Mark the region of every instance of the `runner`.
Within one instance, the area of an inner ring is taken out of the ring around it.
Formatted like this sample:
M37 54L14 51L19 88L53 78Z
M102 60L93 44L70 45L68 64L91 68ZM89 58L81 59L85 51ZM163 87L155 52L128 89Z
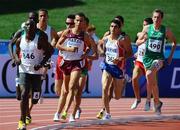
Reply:
M122 31L122 27L124 24L124 20L122 16L117 16L113 19L116 20L118 20L119 21L121 25L119 31L119 40L121 40L126 43L130 50L129 49L128 53L126 53L127 56L126 57L128 58L132 56L133 54L131 46L130 48L131 44L131 41L129 37L126 33ZM124 72L125 74L125 68L123 68L123 72L124 76L123 77L123 91L126 85L126 82L130 81L129 80L129 78L126 73L125 75ZM108 93L109 97L109 103L112 97L113 99L113 95L114 87L112 83L111 82L111 85L110 85ZM102 108L99 113L98 113L96 117L99 119L102 119L104 114L105 108ZM104 52L103 52L104 50L100 48L102 48L100 44L98 44L98 51L101 56L104 56ZM110 35L112 33L109 31L105 33L104 36L106 37Z
M63 81L63 73L60 68L60 64L63 57L62 54L62 53L59 49L58 57L56 63L55 79L55 91L58 96L62 95L61 94L61 89ZM75 15L73 14L69 14L71 15L68 15L65 22L67 30L68 29L70 29L74 27L74 23ZM59 35L57 36L61 37L61 35L63 32L64 31L60 31L56 33ZM58 106L57 108L59 108Z
M75 27L71 29L66 29L62 34L56 46L59 50L63 51L63 60L61 63L61 67L60 67L63 72L64 84L63 89L64 87L62 94L61 93L60 107L59 111L54 115L58 117L59 117L61 112L62 112L63 107L64 107L64 111L61 116L62 119L66 119L68 110L74 98L75 91L77 91L78 82L80 77L82 67L81 63L82 59L86 58L88 56L87 55L84 49L86 49L86 46L93 49L93 55L90 57L95 58L97 57L96 51L96 47L91 43L94 42L83 30L85 16L83 13L79 13L75 15L75 21L74 19L75 25ZM71 115L69 119L70 122L74 121L75 115Z
M145 76L145 70L143 64L143 57L145 53L145 43L138 46L138 50L137 53L135 53L134 57L135 55L136 59L134 65L132 80L132 84L136 100L135 98L135 100L133 104L131 105L131 109L136 109L139 103L141 102L140 89L139 83L138 83L140 78L142 77L140 76ZM150 92L149 87L147 87L147 97L146 102L144 108L145 111L149 111L150 110L151 98L151 90ZM145 18L143 22L143 26L145 26L153 23L152 18ZM136 34L138 39L138 36L142 33L140 32Z
M48 25L48 11L45 9L40 9L38 14L39 18L39 22L37 24L37 28L41 30L47 34L48 38L48 42L54 47L56 42L57 42L58 38L57 32L52 27ZM43 67L44 73L41 78L42 78L42 83L41 84L43 83L43 80L47 79L46 78L47 70L50 68L51 60L48 60L48 64L50 64L46 67ZM39 103L42 103L43 99L43 92L39 101ZM32 109L33 108L33 104L31 102L30 105L30 114Z
M40 32L36 27L36 23L32 20L28 20L25 24L26 28L25 30L18 34L16 35L20 35L18 40L16 42L16 54L14 54L14 59L16 64L19 64L19 83L21 90L21 99L20 103L21 115L20 120L18 126L18 130L26 130L26 113L29 108L28 101L30 93L31 88L33 93L32 98L33 105L37 103L40 97L41 91L41 71L42 71L41 67L45 64L52 54L53 53L53 49L50 45L47 40L47 36ZM20 57L17 56L21 55L20 56Z
M169 56L167 59L167 63L170 64L172 60L173 55L176 47L176 41L175 37L171 31L170 28L168 28L163 25L162 24L163 17L164 15L163 11L159 9L155 9L152 14L152 16L153 24L145 26L143 29L142 34L138 37L137 44L138 45L143 44L146 40L146 49L145 54L143 58L143 62L146 72L147 85L152 91L153 96L154 100L154 104L155 112L158 116L159 115L161 114L161 108L163 104L159 99L159 93L157 75L159 71L163 66L165 62L164 61L165 59L164 54L164 50L165 40L166 38L170 40L172 43L172 48Z
M59 50L58 56L56 64L55 79L55 91L56 93L59 97L58 105L57 107L57 111L54 115L53 121L59 121L59 114L57 114L59 110L60 111L61 109L61 102L62 96L60 96L62 91L63 91L63 73L61 69L60 70L61 63L63 59L63 55L61 50ZM73 14L69 14L71 15L68 15L65 22L66 26L67 29L71 29L74 28L74 23L75 15ZM64 30L62 31L57 32L57 33L60 38Z
M75 114L75 119L79 119L81 114L82 110L80 107L81 102L81 98L83 90L87 82L88 74L89 69L90 71L92 64L92 60L94 59L89 59L88 57L84 59L83 60L84 64L85 64L82 68L81 77L80 75L79 83L77 89L78 87L77 94L75 96L74 105L72 115L74 115L70 117L74 117ZM87 28L89 24L89 19L86 15L84 23L83 31L92 38L87 32ZM89 51L88 55L92 55L93 54L93 50L89 48L87 48L88 53ZM92 45L97 48L95 42L95 41L91 43L95 45ZM89 54L90 53L92 54Z
M117 100L121 98L124 85L123 83L124 73L124 67L125 59L129 57L132 53L132 51L131 44L128 44L125 42L126 41L121 39L121 35L119 35L121 24L119 20L112 20L110 24L110 35L109 35L105 37L101 40L99 41L99 45L103 47L101 49L101 53L104 49L105 58L104 62L100 64L102 71L103 69L102 80L102 98L103 106L104 110L102 119L105 120L111 119L110 109L109 102L110 102L109 95L111 83L113 84L114 89L114 98Z
M14 53L13 47L17 41L21 36L21 33L25 32L23 31L26 30L25 22L23 22L21 26L21 30L20 28L14 35L11 41L10 40L9 49L10 55L13 61L13 65L16 65L14 59L13 53ZM29 125L32 121L30 110L31 109L33 108L31 107L33 103L32 102L32 96L34 92L33 93L32 89L29 97L29 102L28 102L30 107L29 108L28 110L27 108L26 117L26 125ZM17 100L21 100L21 90L19 84L19 67L17 63L17 70L16 85L16 94ZM36 25L38 22L38 13L37 13L34 11L30 12L28 14L28 19L33 20L35 23ZM43 35L47 35L46 34L40 30L36 28L36 29L42 33L44 33Z

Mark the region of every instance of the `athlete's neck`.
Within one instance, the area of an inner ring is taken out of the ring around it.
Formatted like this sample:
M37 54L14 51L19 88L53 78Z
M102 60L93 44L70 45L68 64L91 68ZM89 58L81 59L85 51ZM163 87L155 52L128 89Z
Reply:
M37 25L38 28L44 31L46 30L47 26L47 24L45 23L39 22Z
M33 41L35 37L35 33L27 33L26 36L26 41L28 42Z
M73 28L72 31L72 33L77 35L80 34L81 30L78 28Z
M110 36L111 40L116 40L118 38L119 34L111 34Z
M154 26L153 26L155 30L159 30L161 25L159 24L154 24Z

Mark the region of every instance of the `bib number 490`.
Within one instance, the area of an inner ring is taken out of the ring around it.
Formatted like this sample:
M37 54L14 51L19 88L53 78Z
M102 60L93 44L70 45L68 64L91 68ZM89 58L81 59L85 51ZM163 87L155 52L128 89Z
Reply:
M149 42L148 49L154 52L160 52L161 50L162 41L158 40L150 39Z

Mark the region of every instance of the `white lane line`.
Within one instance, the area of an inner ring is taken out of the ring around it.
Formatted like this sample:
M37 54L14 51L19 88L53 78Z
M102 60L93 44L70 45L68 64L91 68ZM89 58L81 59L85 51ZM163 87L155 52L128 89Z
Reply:
M111 120L124 118L139 117L152 117L150 116L155 117L153 116L158 117L155 115L120 115L122 116L116 115L118 116L115 115L111 118L114 118ZM94 116L84 116L86 117L82 117L81 120L77 120L77 122L82 122L82 120L96 120L98 119ZM36 120L34 120L32 121L37 123L40 122L44 122L48 121L53 123L53 114L51 119ZM17 124L17 122L3 122L5 123L0 123L0 126L7 125ZM173 114L164 114L161 116L167 116L172 117L177 116L180 121L180 114L175 115ZM69 120L65 120L65 122L67 121ZM61 120L60 123L62 123ZM91 113L90 115L92 115Z
M137 116L132 116L115 119L107 120L90 120L82 121L71 123L58 124L52 125L43 126L35 128L30 129L33 130L57 130L65 128L70 128L85 127L93 125L108 124L119 124L133 122L142 122L146 121L161 120L165 121L166 120L180 120L180 115L168 115L154 116L150 115L152 116L144 115L141 115Z
M125 110L121 111L120 110L118 111L113 111L111 112L112 116L117 115L117 113L120 117L123 113L123 115L126 114L127 114L127 116L132 114L133 115L137 115L148 114L152 114L155 112L151 111L146 111L148 112L141 110L135 111L129 110L123 111ZM47 110L47 111L52 114L48 114L40 113L42 114L38 113L34 113L34 110L32 114L33 117L48 116L53 116L55 112L54 110ZM81 116L86 115L95 115L99 112L95 109L92 109L93 111L86 110L88 111L83 110L83 113L82 111ZM19 116L19 112L18 114L13 114L0 116L0 118L6 118L15 117ZM177 113L177 114L179 113L180 115L180 110L172 110L174 111L170 110L165 110L167 111L162 111L162 113L173 113L171 114ZM51 112L52 111L54 112ZM70 115L70 112L69 113Z

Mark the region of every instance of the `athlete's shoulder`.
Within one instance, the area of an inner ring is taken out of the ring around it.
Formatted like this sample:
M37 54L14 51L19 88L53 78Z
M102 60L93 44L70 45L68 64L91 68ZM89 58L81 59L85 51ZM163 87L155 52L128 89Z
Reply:
M71 33L71 29L66 29L62 31L62 35L66 35L70 33Z
M17 38L21 36L24 32L24 30L23 29L19 29L19 30L15 32L13 38Z

